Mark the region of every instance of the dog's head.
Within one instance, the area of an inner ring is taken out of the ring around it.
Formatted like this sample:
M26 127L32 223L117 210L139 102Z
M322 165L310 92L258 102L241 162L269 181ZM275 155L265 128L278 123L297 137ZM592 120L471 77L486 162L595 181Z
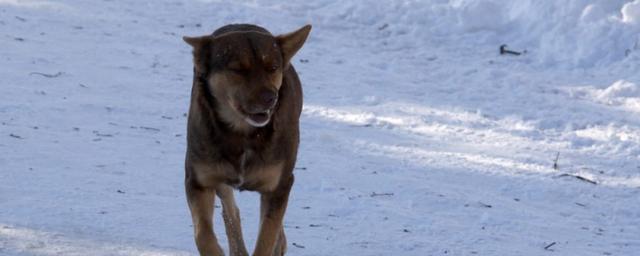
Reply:
M183 37L184 41L193 47L195 70L201 74L205 74L210 87L209 91L218 103L217 113L224 121L237 128L260 127L267 125L271 118L278 100L278 95L283 79L284 72L288 69L289 62L294 55L303 45L311 29L309 24L295 31L287 34L274 36L265 31L232 31L216 35L197 37Z

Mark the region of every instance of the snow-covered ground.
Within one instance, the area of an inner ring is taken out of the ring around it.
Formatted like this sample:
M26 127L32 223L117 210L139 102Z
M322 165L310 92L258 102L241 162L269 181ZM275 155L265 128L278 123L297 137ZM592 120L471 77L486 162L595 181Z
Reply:
M180 40L183 35L204 35L225 24L243 22L261 24L275 33L287 33L307 23L315 25L309 40L294 60L306 93L296 182L285 221L291 255L637 255L640 250L640 25L640 0L505 1L501 0L253 1L138 0L134 1L0 0L0 255L196 255L182 184L186 118L192 71L190 48ZM253 247L258 226L258 197L251 192L238 195L248 247ZM519 56L497 54L502 43L510 50L527 53ZM216 229L224 248L227 244L218 213Z

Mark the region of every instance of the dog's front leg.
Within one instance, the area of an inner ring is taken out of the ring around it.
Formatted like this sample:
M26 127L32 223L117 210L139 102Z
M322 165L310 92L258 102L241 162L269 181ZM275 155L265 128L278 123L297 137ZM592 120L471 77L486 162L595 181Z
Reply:
M216 190L217 196L221 199L223 210L223 218L229 245L229 251L231 256L249 256L245 246L243 238L239 210L234 199L233 188L224 184L220 184Z
M294 179L293 174L283 180L281 185L274 191L261 193L261 217L259 234L253 256L273 256L276 250L276 246L283 247L275 243L280 242L284 242L283 219L286 209L289 195ZM284 251L278 250L281 255L283 255Z
M216 239L213 229L213 215L215 195L215 190L211 188L201 188L188 184L186 186L186 194L193 221L196 245L201 256L223 256L224 254Z
M282 224L279 234L278 239L277 239L273 255L276 256L281 256L285 254L287 249L287 242L286 237L284 231L283 225Z

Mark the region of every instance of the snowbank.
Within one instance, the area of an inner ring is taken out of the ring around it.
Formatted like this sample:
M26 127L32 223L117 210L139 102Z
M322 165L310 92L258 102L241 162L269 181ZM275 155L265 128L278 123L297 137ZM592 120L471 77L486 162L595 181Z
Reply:
M640 86L632 82L624 80L619 80L605 88L599 89L591 86L587 87L580 87L572 89L569 93L575 98L589 100L598 103L613 106L620 106L628 110L635 112L640 112Z
M602 102L613 105L620 105L620 102L624 101L625 99L636 100L640 99L640 90L636 84L622 80L616 82L607 88L606 89L597 91L596 97Z
M589 67L607 65L624 59L639 49L638 40L640 29L640 0L589 0L555 1L522 0L506 1L500 0L396 1L373 1L365 5L357 2L339 3L352 6L339 13L329 14L329 20L342 19L352 24L369 25L374 29L382 31L385 36L406 36L419 40L414 40L416 45L420 45L423 41L445 36L449 37L453 34L473 45L498 48L499 44L507 44L518 49L527 50L539 64L569 67Z
M623 22L627 23L636 24L640 21L640 1L636 0L635 1L625 4L621 10Z

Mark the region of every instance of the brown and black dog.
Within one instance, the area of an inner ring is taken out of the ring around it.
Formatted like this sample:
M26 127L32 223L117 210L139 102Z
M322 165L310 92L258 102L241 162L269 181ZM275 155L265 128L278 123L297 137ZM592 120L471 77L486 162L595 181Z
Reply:
M194 77L188 121L185 188L194 226L196 245L201 255L212 256L224 255L213 231L212 219L215 195L221 199L223 217L231 255L248 255L243 239L239 213L233 194L233 188L259 192L261 196L261 214L259 232L253 255L260 256L284 255L286 251L286 240L283 228L283 219L294 180L293 170L295 165L299 141L299 119L302 107L302 88L295 69L290 63L292 57L303 45L311 29L309 24L291 33L275 36L262 27L246 24L235 24L221 27L211 35L199 37L183 37L184 41L193 47L194 63Z

